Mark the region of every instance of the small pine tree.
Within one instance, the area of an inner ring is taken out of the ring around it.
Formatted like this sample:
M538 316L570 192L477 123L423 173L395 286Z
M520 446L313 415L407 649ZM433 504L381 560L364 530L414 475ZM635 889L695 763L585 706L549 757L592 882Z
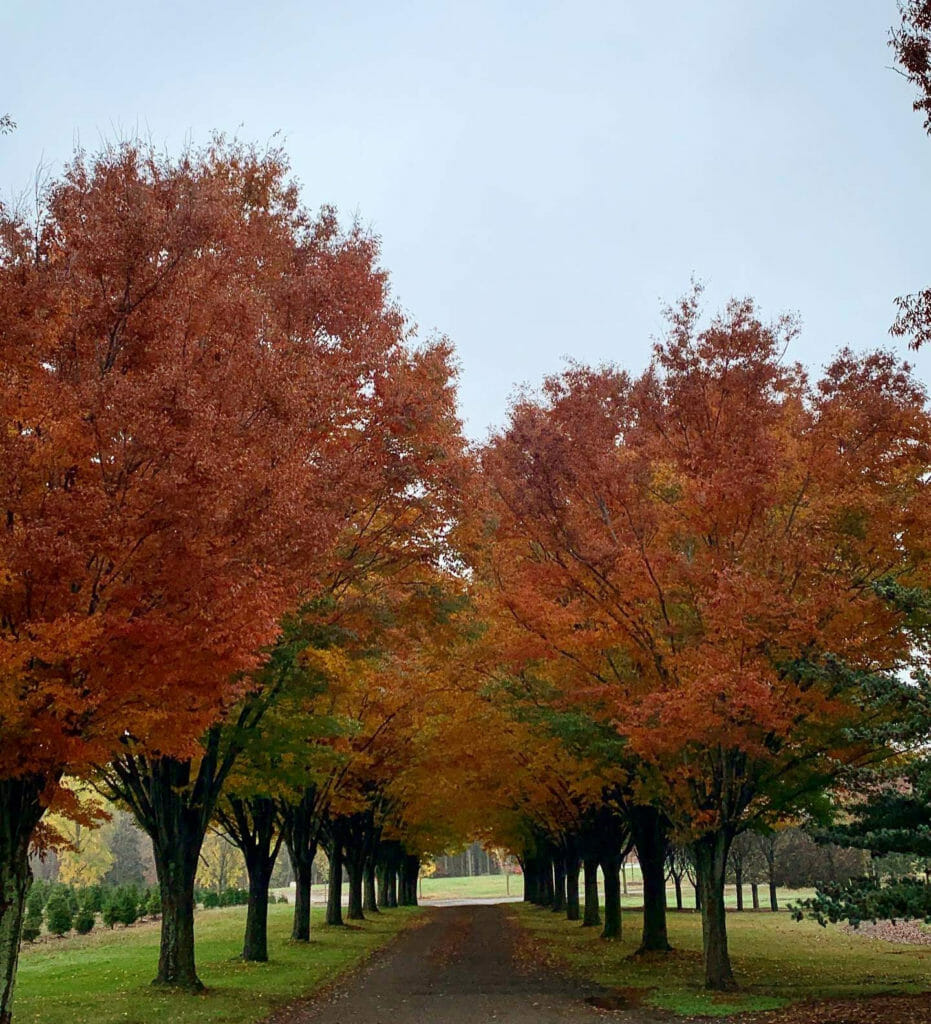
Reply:
M43 890L33 885L30 889L26 903L26 911L22 934L23 941L33 942L38 938L41 932L45 894Z
M151 916L158 916L161 912L161 900L160 891L157 887L150 890L146 898L145 909L147 914Z
M45 908L45 918L48 931L53 934L61 936L71 929L73 917L67 893L59 889L51 894Z
M79 909L73 920L73 926L77 933L83 935L88 933L93 929L95 922L95 914L85 902Z
M105 925L112 929L117 920L116 893L111 891L107 893L106 897L103 902L102 915L102 919Z
M134 889L128 887L126 888L121 888L115 900L116 921L127 926L131 925L138 919L139 913L136 896Z

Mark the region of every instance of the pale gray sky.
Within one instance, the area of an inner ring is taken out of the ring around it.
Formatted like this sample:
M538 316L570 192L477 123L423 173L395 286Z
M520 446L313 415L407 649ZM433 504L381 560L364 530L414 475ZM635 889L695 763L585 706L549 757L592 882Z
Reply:
M78 140L91 149L102 139L142 131L174 150L219 128L261 142L280 130L309 206L331 202L379 232L397 297L423 329L444 332L456 342L462 365L462 409L473 437L502 420L512 387L558 369L566 356L642 368L661 324L660 306L686 290L692 272L706 281L711 309L733 294L754 294L767 315L798 310L806 329L791 355L816 367L840 346L887 345L895 295L931 284L931 140L924 135L908 84L891 70L887 33L896 16L894 0L577 0L570 2L366 0L249 3L211 0L0 0L0 108L19 122L14 135L0 137L0 188L6 197L27 187L40 159L59 170ZM914 357L922 377L931 383L931 352Z

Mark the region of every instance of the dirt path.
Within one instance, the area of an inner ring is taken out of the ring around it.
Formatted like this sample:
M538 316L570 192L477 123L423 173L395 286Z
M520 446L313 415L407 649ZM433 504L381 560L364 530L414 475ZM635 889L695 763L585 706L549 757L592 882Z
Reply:
M376 955L364 968L320 1000L275 1016L273 1024L482 1024L495 1021L511 1024L590 1024L606 1017L584 1001L598 990L519 961L514 942L516 932L508 919L506 907L498 905L470 905L432 909L427 923L402 935L385 953ZM636 1024L650 1020L647 1015L615 1014L611 1019Z

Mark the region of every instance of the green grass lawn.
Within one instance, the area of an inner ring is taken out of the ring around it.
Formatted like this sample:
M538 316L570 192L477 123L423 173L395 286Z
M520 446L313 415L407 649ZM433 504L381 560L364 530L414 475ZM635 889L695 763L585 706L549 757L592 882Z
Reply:
M512 907L518 922L558 960L564 962L585 977L611 988L643 988L647 1004L686 1014L725 1015L741 1011L769 1009L808 998L857 997L875 994L914 993L931 989L931 947L900 945L849 935L830 925L826 929L811 921L795 923L788 913L734 913L728 915L729 948L741 993L723 998L704 992L702 982L700 917L694 913L669 913L670 939L676 951L668 956L630 960L638 945L641 922L639 912L624 913L624 940L610 943L598 939L598 930L567 922L563 915L518 903Z
M372 918L357 928L326 928L322 923L323 913L314 909L310 945L289 943L292 908L282 905L269 906L269 963L247 964L233 959L241 949L246 907L239 907L197 912L196 933L198 972L208 991L200 996L154 990L149 983L157 971L159 924L144 924L127 929L97 931L86 937L54 941L23 948L14 1004L14 1019L17 1024L191 1024L198 1022L246 1024L261 1020L282 1003L304 996L356 965L412 921L417 908L398 908Z

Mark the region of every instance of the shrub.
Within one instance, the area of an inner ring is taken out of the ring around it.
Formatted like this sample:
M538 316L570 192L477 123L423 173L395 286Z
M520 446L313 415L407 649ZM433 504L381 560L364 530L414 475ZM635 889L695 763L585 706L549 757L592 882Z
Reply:
M26 911L22 934L23 941L33 942L40 936L43 918L44 893L40 893L30 890L26 905Z
M220 906L220 897L218 893L212 891L208 891L203 894L202 903L205 909L212 909Z
M45 911L45 918L47 927L50 933L57 935L63 935L72 928L72 913L67 893L60 890L52 893L46 904Z

